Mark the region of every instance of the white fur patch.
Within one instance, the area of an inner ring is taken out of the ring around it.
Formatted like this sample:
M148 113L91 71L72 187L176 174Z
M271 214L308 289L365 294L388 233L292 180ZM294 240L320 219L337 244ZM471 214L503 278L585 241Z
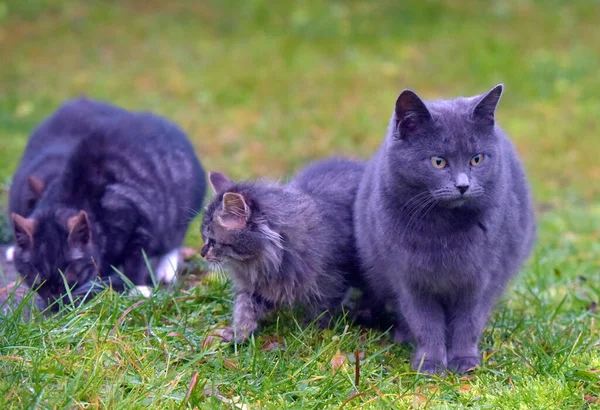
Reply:
M161 258L158 266L155 273L157 280L167 284L172 283L176 278L179 261L180 251L178 247Z
M150 298L152 295L152 290L150 287L146 286L137 286L133 288L132 288L130 292L128 293L131 295L135 295L140 294L146 298Z
M7 262L11 262L11 264L14 260L15 251L15 247L13 246L11 246L6 249L6 253L5 255Z
M260 232L264 235L279 249L283 249L283 239L280 234L272 230L265 221L258 221L258 228Z

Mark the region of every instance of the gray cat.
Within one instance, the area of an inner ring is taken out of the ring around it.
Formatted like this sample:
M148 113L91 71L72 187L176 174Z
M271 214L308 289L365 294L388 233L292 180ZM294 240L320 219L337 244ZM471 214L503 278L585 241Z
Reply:
M535 238L535 221L526 177L514 146L495 122L495 110L504 86L498 85L485 94L468 98L424 102L412 91L406 90L399 94L384 143L369 162L359 189L355 210L357 245L366 277L378 303L392 302L399 312L395 332L396 341L417 343L411 367L429 373L443 372L446 367L461 374L480 363L478 343L493 304L530 253Z
M348 160L334 159L311 164L287 184L259 181L235 183L221 173L211 173L209 178L216 195L207 208L201 231L205 244L200 252L211 264L230 271L235 293L233 320L231 326L219 332L223 340L242 342L255 331L263 314L275 307L301 305L308 309L310 317L315 317L325 311L332 315L339 310L350 286L358 275L358 265L353 234L353 205L365 164Z

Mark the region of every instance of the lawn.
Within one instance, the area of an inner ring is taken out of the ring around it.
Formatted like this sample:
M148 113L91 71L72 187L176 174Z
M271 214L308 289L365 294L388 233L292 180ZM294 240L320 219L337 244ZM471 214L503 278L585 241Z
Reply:
M535 252L497 308L482 339L483 365L469 376L426 377L409 371L410 348L391 344L389 334L363 330L341 319L332 329L304 328L301 316L288 311L270 319L250 343L238 346L222 345L210 336L211 330L227 323L232 302L227 283L200 278L173 292L159 291L150 299L107 292L89 304L51 317L23 318L20 312L0 317L0 408L351 408L428 408L579 409L600 407L600 161L600 6L593 0L567 2L503 0L488 4L477 1L327 1L269 2L263 0L174 2L131 0L115 2L39 0L0 0L0 182L7 186L32 128L67 98L84 94L136 110L151 110L177 121L189 134L206 168L223 171L236 178L285 177L313 159L335 154L367 159L381 142L396 96L404 88L411 88L427 99L480 93L503 81L506 89L496 117L517 145L528 171L538 206L539 237ZM201 242L196 223L187 239L188 246L198 247ZM7 197L0 192L0 211Z

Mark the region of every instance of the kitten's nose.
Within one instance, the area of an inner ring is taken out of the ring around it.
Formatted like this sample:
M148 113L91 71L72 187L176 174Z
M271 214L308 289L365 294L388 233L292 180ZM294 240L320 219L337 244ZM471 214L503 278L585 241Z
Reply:
M201 247L201 252L200 252L202 257L206 257L207 253L208 255L209 248L208 244L204 244L202 248Z
M469 182L468 176L464 173L460 173L457 177L455 185L461 194L464 194L468 189L470 185Z

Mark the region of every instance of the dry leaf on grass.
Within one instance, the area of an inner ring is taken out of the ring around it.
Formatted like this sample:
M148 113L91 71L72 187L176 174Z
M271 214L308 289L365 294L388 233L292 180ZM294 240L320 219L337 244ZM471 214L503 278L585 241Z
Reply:
M584 399L589 403L592 404L598 401L598 397L593 396L589 395L584 395Z
M194 372L190 381L190 382L187 393L184 399L183 407L185 407L187 404L190 398L193 391L197 384L199 372Z
M345 370L343 369L345 369L347 360L348 360L346 355L339 350L338 350L334 356L332 358L330 362L332 373L332 375L334 375L337 369Z
M214 335L207 335L203 340L201 346L201 348L203 351L216 344L220 342L220 338Z
M277 350L282 349L280 350L285 350L284 342L282 338L280 337L266 337L262 345L260 350L263 351L270 351Z
M415 393L414 396L413 400L413 404L416 406L419 406L425 403L429 400L427 395L420 393Z
M469 384L461 384L459 390L462 392L467 392L471 390L472 388L473 387Z
M239 365L235 359L231 359L227 358L223 360L224 367L230 370L237 369L239 368Z
M209 386L204 389L202 393L202 397L211 397L211 396L224 403L234 407L238 409L244 410L248 410L251 408L247 404L241 403L242 399L238 396L234 396L230 398L228 398L220 394L217 387L213 388Z

